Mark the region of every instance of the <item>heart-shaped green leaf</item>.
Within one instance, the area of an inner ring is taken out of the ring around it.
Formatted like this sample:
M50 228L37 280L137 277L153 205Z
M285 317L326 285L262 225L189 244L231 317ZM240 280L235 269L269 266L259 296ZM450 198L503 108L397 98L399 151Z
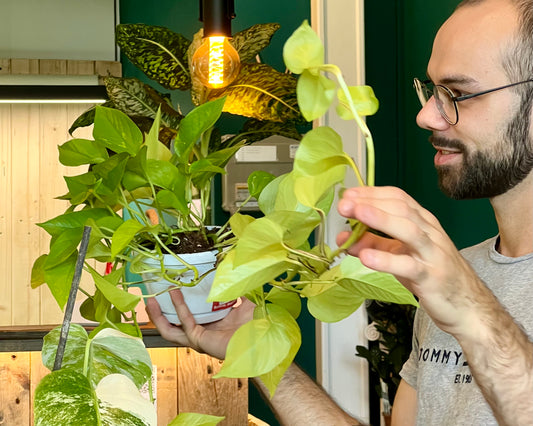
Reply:
M373 89L369 86L349 86L349 90L353 105L355 106L357 113L361 116L367 116L375 114L379 107L379 102L374 93ZM338 92L339 105L337 107L337 112L340 117L345 120L350 120L354 119L354 116L349 105L349 103L344 91L340 90Z
M295 74L300 74L305 70L316 69L321 67L324 63L324 48L320 39L310 26L306 19L293 33L286 42L283 49L283 58L288 69Z
M97 141L116 153L126 152L133 156L137 154L143 142L143 137L141 132L137 126L129 119L127 115L120 111L115 109L97 106L95 113L95 120L93 132L93 136Z
M108 158L108 153L104 146L97 142L92 140L80 139L73 139L58 147L59 153L59 160L62 165L75 167L86 164L97 164L104 161Z
M326 77L320 74L316 75L305 69L298 80L297 89L297 93L298 103L301 111L306 120L312 121L320 117L326 113L332 103L336 93L336 84Z

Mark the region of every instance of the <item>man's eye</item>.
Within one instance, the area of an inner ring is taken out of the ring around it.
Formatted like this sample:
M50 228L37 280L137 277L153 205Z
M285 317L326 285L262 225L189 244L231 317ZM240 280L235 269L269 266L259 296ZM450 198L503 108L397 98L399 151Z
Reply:
M459 97L464 95L465 93L463 91L453 88L449 88L454 97Z

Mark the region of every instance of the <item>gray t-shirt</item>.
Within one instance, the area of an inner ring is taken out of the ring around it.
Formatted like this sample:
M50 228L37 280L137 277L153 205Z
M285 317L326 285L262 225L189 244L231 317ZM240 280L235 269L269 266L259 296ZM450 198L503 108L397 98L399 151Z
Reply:
M474 381L461 347L454 337L440 330L423 310L419 309L415 317L413 336L413 349L400 374L407 383L417 390L418 409L417 418L417 425L423 426L442 425L456 426L461 425L498 425L489 406L484 399L479 388ZM511 314L517 323L523 327L529 336L533 337L533 253L517 258L504 257L495 250L496 236L484 242L461 251L480 277L493 292L500 302Z

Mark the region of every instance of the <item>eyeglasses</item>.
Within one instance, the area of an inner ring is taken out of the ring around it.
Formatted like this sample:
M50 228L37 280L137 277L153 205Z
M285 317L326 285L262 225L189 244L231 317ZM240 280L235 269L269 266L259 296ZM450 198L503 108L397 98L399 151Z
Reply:
M434 96L437 108L442 116L449 124L453 125L457 124L459 117L457 103L469 99L486 94L529 82L533 82L533 79L523 81L471 94L460 96L454 96L452 90L442 85L435 85L429 80L422 81L416 78L415 77L413 85L423 108L432 96Z

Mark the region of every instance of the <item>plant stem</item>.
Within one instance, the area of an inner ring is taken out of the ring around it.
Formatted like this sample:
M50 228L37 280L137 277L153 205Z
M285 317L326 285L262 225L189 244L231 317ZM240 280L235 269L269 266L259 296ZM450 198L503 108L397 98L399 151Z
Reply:
M352 232L349 237L342 246L339 247L332 255L332 259L338 256L345 251L352 245L360 239L363 234L367 231L368 227L361 222L357 221L357 222L353 228Z
M306 251L302 250L294 249L288 246L283 242L281 242L282 245L284 249L300 258L302 257L305 258L326 264L327 265L330 263L328 259L324 257L318 256Z
M363 135L366 143L367 163L366 184L369 186L374 186L375 172L375 154L372 136L366 124L357 111L353 102L351 95L340 70L336 65L328 64L321 67L322 70L330 72L337 78L338 82L346 97L351 111L357 124Z
M193 271L194 275L194 280L198 280L198 270L193 265L188 263L178 256L167 247L161 240L157 234L153 234L155 239L156 239L163 249L166 251L185 266L189 269Z

